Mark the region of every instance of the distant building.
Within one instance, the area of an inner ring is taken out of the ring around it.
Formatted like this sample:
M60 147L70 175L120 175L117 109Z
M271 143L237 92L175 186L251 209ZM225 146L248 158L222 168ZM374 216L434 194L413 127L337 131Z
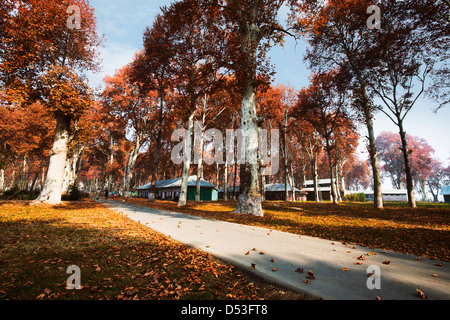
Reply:
M386 190L382 191L382 200L385 201L406 201L408 200L407 195L407 190L401 189L399 190ZM374 192L372 191L368 191L370 192L365 192L365 196L367 201L373 201L374 199Z
M286 196L285 191L285 184L283 183L277 183L273 184L266 184L265 187L265 200L283 200L284 202ZM295 194L295 199L293 199L293 192L291 187L288 183L287 188L288 186L288 201L306 201L307 195L307 193L297 188L294 188Z
M265 200L271 201L274 200L285 200L285 187L284 183L278 183L274 184L265 184ZM295 192L295 201L306 201L307 193L297 188L294 188ZM291 188L288 183L288 193L289 201L293 201L293 193ZM233 194L233 188L231 185L228 189L228 199L232 198ZM224 199L224 188L219 190L219 199ZM240 193L240 187L236 185L236 194L239 195Z
M156 182L156 198L166 200L178 200L180 195L182 178L175 178ZM218 191L216 187L212 184L201 178L200 183L200 201L214 201L218 200ZM187 200L195 200L196 188L197 176L189 176L188 181ZM147 198L150 192L151 182L150 182L140 187L136 188L139 197L143 198Z
M440 193L444 198L444 202L450 204L450 186L445 186L441 189Z
M228 200L232 198L234 194L234 187L232 186L228 186ZM218 198L222 200L224 199L224 188L223 188L218 191ZM240 187L238 186L236 186L236 198L240 193Z
M318 189L319 199L327 201L331 200L331 179L318 179ZM310 201L314 201L314 184L313 180L307 180L304 182L304 186L303 191L307 192L307 200Z

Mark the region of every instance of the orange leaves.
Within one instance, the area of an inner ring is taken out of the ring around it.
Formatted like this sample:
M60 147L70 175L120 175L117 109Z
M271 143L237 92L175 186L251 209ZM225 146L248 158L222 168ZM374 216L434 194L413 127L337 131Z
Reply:
M315 279L314 273L310 270L309 270L306 277L307 279L311 279L311 280Z
M427 297L424 292L419 289L416 289L417 294L420 298L424 299L428 298Z
M238 299L270 298L276 292L264 291L250 282L232 266L219 263L210 259L206 253L170 240L140 224L90 201L63 204L59 206L44 206L32 207L20 204L3 204L0 209L0 230L4 243L8 244L2 252L0 263L1 276L0 281L0 297L7 299L121 299L125 300L140 299L200 299L204 298L223 299L228 295ZM65 290L66 269L68 263L79 265L82 275L81 280L82 290ZM17 290L17 279L21 279L23 290Z

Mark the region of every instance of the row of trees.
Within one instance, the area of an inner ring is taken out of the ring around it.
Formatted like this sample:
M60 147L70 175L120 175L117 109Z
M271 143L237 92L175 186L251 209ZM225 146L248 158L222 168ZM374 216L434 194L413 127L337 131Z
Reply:
M406 134L406 139L408 144L413 151L410 155L411 165L411 174L415 189L419 191L423 200L426 200L428 192L431 194L433 201L437 202L439 193L442 186L450 183L450 165L446 167L438 160L433 157L434 150L424 139ZM382 175L390 180L394 188L401 190L406 183L406 177L404 169L404 158L402 154L401 147L402 143L398 134L390 132L382 132L376 139L376 144L382 163L381 169L383 173Z
M222 130L240 127L246 134L245 164L228 163L221 167L203 168L203 159L194 159L199 177L209 170L226 186L232 174L241 191L235 211L240 213L262 215L262 188L267 178L261 179L258 132L264 128L277 128L281 130L283 160L280 175L271 178L292 184L305 178L305 172L310 171L316 187L320 163L326 163L328 176L332 179L333 202L339 201L342 178L346 176L348 181L364 181L364 166L355 155L358 138L356 127L360 122L366 126L375 195L374 207L382 208L380 170L373 126L374 112L381 111L399 126L410 206L415 206L410 159L412 149L408 146L404 124L405 117L418 99L426 91L425 82L429 77L435 82L429 94L444 106L448 101L448 18L445 1L375 1L382 9L383 17L381 30L367 30L367 0L331 0L325 3L313 1L253 0L183 0L164 8L144 34L144 49L136 54L135 59L113 76L105 78L105 90L95 99L83 75L98 68L97 49L101 42L96 30L93 8L85 1L27 1L15 0L1 3L0 50L0 71L2 111L1 120L13 115L25 126L18 136L3 120L1 169L17 167L18 159L22 161L16 172L45 177L38 201L59 203L63 189L81 179L90 187L122 185L126 193L151 176L153 194L157 179L182 175L183 179L179 205L186 204L188 174L192 172L190 155L193 149L211 147L203 133L199 141L192 141L195 120L200 121L200 132L212 127ZM313 72L310 86L297 92L291 88L269 85L274 71L265 56L272 46L282 43L284 36L303 37L310 46L305 59ZM171 133L179 127L187 128L182 165L176 166L169 160L173 143ZM67 29L68 5L78 5L82 16L80 29ZM34 131L33 126L55 135L33 134L33 143L23 148L21 136ZM284 4L292 9L285 26L278 19L278 12ZM21 112L33 119L34 112L43 116L26 122ZM47 156L45 146L54 137L53 146ZM375 97L383 103L377 106Z

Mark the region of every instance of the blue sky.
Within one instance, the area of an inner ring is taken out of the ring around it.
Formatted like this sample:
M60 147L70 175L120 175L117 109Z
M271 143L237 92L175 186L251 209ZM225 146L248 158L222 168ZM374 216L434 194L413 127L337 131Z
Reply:
M101 84L103 78L107 75L113 75L116 70L131 62L135 53L142 49L142 42L143 32L146 27L151 25L156 14L160 12L160 6L169 5L172 1L164 0L90 0L91 5L95 8L98 22L99 33L105 36L104 46L101 50L102 65L103 69L100 74L90 76L91 83L95 86ZM450 117L450 107L442 109L436 113L431 112L436 104L423 98L421 98L405 120L405 129L409 134L426 139L435 151L435 157L447 165L450 157L449 129ZM284 48L278 47L273 48L270 53L271 61L276 67L276 72L274 83L282 83L300 89L308 85L308 78L310 73L303 61L303 54L306 46L300 42L296 44L293 40L287 39ZM376 116L375 125L375 131L377 135L383 131L398 132L396 126L384 115L380 113ZM368 157L361 140L361 159ZM360 135L367 135L363 127Z

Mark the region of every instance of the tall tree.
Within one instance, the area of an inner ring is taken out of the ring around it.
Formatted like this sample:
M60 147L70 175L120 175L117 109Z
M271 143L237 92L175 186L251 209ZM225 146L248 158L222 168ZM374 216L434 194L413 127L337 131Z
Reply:
M224 51L224 41L227 37L228 30L223 27L223 19L219 13L219 9L214 6L200 6L197 0L184 0L173 4L167 8L163 8L163 18L167 24L171 51L170 63L173 69L174 78L173 87L177 94L177 111L180 118L186 124L187 132L185 139L184 158L181 190L178 205L182 206L186 204L187 198L187 186L191 160L193 123L194 115L198 106L199 99L207 93L211 93L223 77Z
M156 139L155 152L152 158L152 165L153 167L150 191L148 199L152 202L155 198L156 192L156 179L158 172L164 125L167 120L167 115L170 111L169 104L166 103L166 97L172 80L174 76L173 62L172 60L174 47L173 47L172 36L167 18L160 14L156 18L151 28L147 27L144 33L144 50L137 54L133 62L132 75L133 79L138 82L143 84L143 89L153 90L157 92L159 98L158 115L158 120L156 124L157 134Z
M312 76L310 87L302 89L299 94L298 103L297 107L291 112L294 117L303 119L311 124L317 131L325 141L325 147L328 157L329 173L331 181L331 193L334 205L338 203L338 196L335 181L335 174L333 158L332 154L335 147L334 142L336 138L336 132L338 127L344 125L346 118L345 110L346 100L346 93L339 85L341 82L336 72L328 72L330 73L316 74Z
M404 8L405 2L389 0L381 3L383 11L383 27L379 30L370 34L371 41L364 54L366 58L372 62L371 68L366 71L369 86L382 101L382 105L378 109L386 115L398 128L401 141L401 148L404 158L403 162L406 175L406 183L409 207L416 207L414 192L410 154L411 150L408 146L405 127L405 118L425 91L426 80L430 73L441 60L443 55L448 58L448 54L442 54L442 50L436 50L435 46L427 45L428 40L423 37L424 29L419 27L419 32L415 29L422 22L415 22L415 14ZM450 43L450 36L445 38L441 37L442 41L447 44L446 49Z
M376 141L380 152L380 159L384 162L383 169L390 178L393 186L399 189L406 183L406 179L404 167L404 159L402 151L402 143L399 135L391 132L381 132ZM430 173L431 169L432 156L431 155L434 151L425 140L420 138L411 136L407 134L406 135L407 142L410 147L411 163L411 179L419 187L425 183L427 177Z
M20 104L23 108L40 99L56 119L55 138L50 157L48 172L44 187L37 201L56 204L61 202L61 191L69 137L72 123L91 103L91 97L85 80L77 74L86 71L97 70L97 47L101 42L97 34L94 10L85 0L64 1L50 0L9 1L10 6L6 5L1 7L2 11L0 55L0 78L5 87L17 97L13 103ZM81 15L78 28L69 28L70 24L71 14L67 12L70 5L76 5L80 10Z
M259 216L264 215L261 203L262 199L259 184L259 176L258 146L259 142L258 131L261 121L256 108L256 97L258 85L258 72L269 74L267 66L264 62L266 53L272 45L281 42L284 34L283 29L278 21L278 11L285 1L281 0L232 0L228 1L218 0L201 0L202 5L219 7L232 33L226 40L228 53L231 62L230 67L234 72L241 88L242 95L241 112L241 128L246 137L245 156L245 164L241 165L240 182L240 193L235 211L237 213Z
M374 125L373 120L375 110L373 104L371 95L369 91L365 73L368 67L368 60L362 55L370 39L370 32L377 32L368 30L366 22L369 17L366 12L371 3L364 0L337 0L323 1L305 0L296 4L291 17L291 24L300 34L306 38L309 45L305 58L313 70L318 73L328 70L338 68L347 72L350 78L345 81L354 92L354 101L353 106L361 113L361 118L367 129L368 148L372 169L374 193L374 207L378 209L383 208L380 171L377 151L375 141Z
M141 85L130 78L132 70L130 65L128 65L117 71L113 77L105 77L106 86L102 94L103 102L108 108L110 113L116 120L125 122L127 136L131 139L132 147L128 157L126 168L125 180L125 184L124 188L127 196L129 196L131 189L131 179L134 173L134 168L139 154L141 150L149 141L152 131L155 126L155 122L159 127L159 121L154 119L159 117L157 110L157 92L144 90Z

